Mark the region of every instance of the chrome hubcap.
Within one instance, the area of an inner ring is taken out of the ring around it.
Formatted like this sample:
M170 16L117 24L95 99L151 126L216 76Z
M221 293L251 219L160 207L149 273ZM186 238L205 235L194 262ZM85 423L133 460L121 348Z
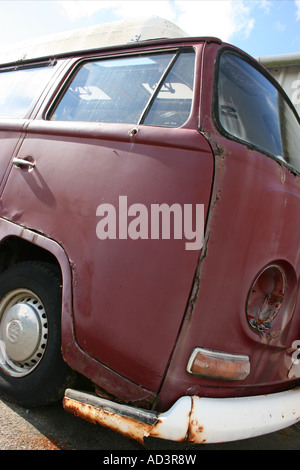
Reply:
M0 367L8 376L19 377L24 376L30 373L39 363L45 352L48 336L48 327L47 316L43 305L39 298L31 291L22 289L18 289L9 293L0 303Z

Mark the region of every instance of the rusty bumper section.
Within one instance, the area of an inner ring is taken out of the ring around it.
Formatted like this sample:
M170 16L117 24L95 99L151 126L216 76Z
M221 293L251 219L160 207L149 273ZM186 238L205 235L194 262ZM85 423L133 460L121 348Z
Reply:
M106 400L91 394L70 389L66 390L63 404L66 411L92 422L105 426L137 441L143 443L145 437L154 437L176 441L186 441L196 443L214 443L238 440L257 436L279 430L292 425L300 420L300 388L274 394L250 397L228 398L223 399L192 397L188 396L182 397L167 411L161 413L140 409Z
M149 436L167 439L167 440L182 441L186 439L187 430L186 426L189 419L189 412L191 408L191 397L183 397L177 402L175 414L168 412L160 414L154 411L150 411L116 403L88 393L67 389L64 396L63 405L65 410L88 421L102 425L114 430L139 442L143 443L144 438ZM183 413L187 413L184 419Z

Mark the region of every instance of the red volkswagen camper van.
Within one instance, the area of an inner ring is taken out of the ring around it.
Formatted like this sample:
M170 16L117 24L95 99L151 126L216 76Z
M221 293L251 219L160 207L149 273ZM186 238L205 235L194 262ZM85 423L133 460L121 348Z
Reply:
M109 25L0 52L0 391L26 406L43 405L62 398L66 410L109 427L141 442L148 436L195 443L229 441L264 434L291 425L300 419L300 369L297 350L300 344L300 305L298 296L300 268L300 148L299 118L285 92L263 66L240 50L213 37L186 37L177 27L161 19L150 19L142 24ZM77 390L77 376L85 376L94 392Z

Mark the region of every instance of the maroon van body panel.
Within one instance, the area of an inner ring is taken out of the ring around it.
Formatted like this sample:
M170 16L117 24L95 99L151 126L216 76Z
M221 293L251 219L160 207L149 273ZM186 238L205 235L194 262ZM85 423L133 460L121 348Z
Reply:
M183 394L216 397L247 396L274 392L293 387L300 379L296 376L287 377L291 366L292 345L300 337L300 306L298 296L300 265L299 251L300 229L300 177L276 160L240 143L222 136L216 127L212 112L213 104L213 89L212 84L215 60L219 47L211 43L206 49L203 88L206 92L201 115L201 130L211 143L215 158L215 176L204 245L196 279L194 294L186 315L180 336L175 348L174 355L160 394L162 407L167 407ZM246 315L246 305L250 287L262 269L275 262L284 269L287 280L286 298L280 313L275 319L270 332L263 334L250 328ZM191 353L195 347L203 347L212 350L248 355L250 359L251 369L249 376L243 381L219 381L193 376L187 373L186 368Z
M191 46L197 53L193 107L190 118L180 129L137 125L47 121L46 113L81 56L69 60L36 108L32 119L0 123L0 163L1 197L0 216L4 219L2 239L10 235L19 236L48 250L59 257L66 273L66 255L71 272L63 278L62 347L64 357L71 367L87 377L99 388L125 402L145 402L159 397L161 409L166 409L182 395L194 395L215 397L246 396L278 391L292 387L299 379L289 376L291 345L300 335L298 284L300 269L300 180L298 175L276 159L225 136L217 125L214 113L215 67L218 51L225 46L212 39L171 42L172 49ZM139 203L150 209L152 204L203 204L205 211L205 235L203 249L187 250L184 239L114 239L100 240L97 234L97 207L104 203L119 207L119 196L126 196L128 206ZM269 333L264 334L251 328L247 320L246 307L249 289L262 269L273 263L280 266L286 274L287 286L284 304ZM193 375L186 370L191 353L197 347L249 356L252 370L246 379L239 382L214 380ZM167 41L132 48L104 52L105 57L168 49ZM11 156L22 159L30 157L35 163L34 169L12 166Z

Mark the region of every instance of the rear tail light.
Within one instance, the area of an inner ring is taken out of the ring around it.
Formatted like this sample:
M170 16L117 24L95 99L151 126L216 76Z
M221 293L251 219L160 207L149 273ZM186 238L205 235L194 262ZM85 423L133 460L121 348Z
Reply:
M286 278L283 270L280 266L273 264L262 270L253 283L251 287L248 295L246 311L248 321L251 327L258 330L263 333L267 332L272 327L272 323L276 317L280 309L284 299L286 290Z
M191 373L191 374L208 378L226 380L244 380L250 372L250 364L248 356L232 354L200 348L196 348L193 352L189 360L187 367L187 372Z

